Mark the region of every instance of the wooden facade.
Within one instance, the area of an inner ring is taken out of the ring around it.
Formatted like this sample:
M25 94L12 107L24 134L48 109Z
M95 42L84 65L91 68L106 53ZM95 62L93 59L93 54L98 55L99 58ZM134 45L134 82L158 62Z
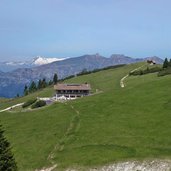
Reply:
M74 99L79 97L88 96L90 93L91 89L90 84L84 83L86 84L58 84L54 85L54 88L56 92L56 99L58 99L62 97L69 99Z

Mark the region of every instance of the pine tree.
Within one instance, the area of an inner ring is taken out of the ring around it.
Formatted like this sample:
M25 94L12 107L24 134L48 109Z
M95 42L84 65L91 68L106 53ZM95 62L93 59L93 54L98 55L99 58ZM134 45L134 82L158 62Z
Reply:
M24 90L24 96L28 95L28 89L27 85L25 85Z
M45 88L47 85L46 80L47 79L43 78L42 83L42 88Z
M30 93L36 91L37 89L36 84L33 80L31 84L30 83L29 91Z
M58 80L58 77L56 73L55 72L53 79L53 83L56 84L57 84Z
M42 80L40 79L38 83L38 84L37 88L40 89L42 88Z
M168 59L166 57L163 64L163 68L167 68L169 65Z
M11 151L10 144L6 139L4 136L4 130L2 130L2 126L0 124L0 171L17 171L17 166L15 160Z
M171 67L171 60L170 58L168 66Z

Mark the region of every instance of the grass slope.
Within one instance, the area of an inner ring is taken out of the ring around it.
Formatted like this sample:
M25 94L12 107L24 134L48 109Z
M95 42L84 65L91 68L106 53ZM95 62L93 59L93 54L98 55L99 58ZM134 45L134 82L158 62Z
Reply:
M16 104L28 101L30 99L32 99L38 97L50 97L54 95L54 91L52 86L50 86L44 89L40 90L38 90L38 91L27 96L17 98L11 99L0 99L0 110L4 109L5 108L9 107Z
M68 102L65 104L56 103L50 106L30 112L5 112L0 114L0 119L6 130L7 136L12 144L14 153L18 163L20 170L33 170L57 163L59 169L70 167L79 167L83 168L105 164L120 160L152 158L171 158L171 122L171 98L170 94L171 88L170 84L171 76L157 77L157 74L149 74L141 76L133 76L126 78L126 88L120 88L119 82L121 78L135 68L143 64L133 64L120 68L107 70L92 74L73 78L67 81L76 83L89 82L92 86L94 91L97 89L104 92L95 95ZM49 88L47 91L52 93ZM25 97L19 100L25 100Z
M55 104L48 108L44 108L38 111L28 112L14 113L16 112L6 113L1 115L1 121L6 130L6 133L9 139L12 144L15 156L20 170L33 170L41 167L44 165L50 165L49 161L47 160L48 156L63 135L67 129L73 114L69 107L63 104L59 105Z

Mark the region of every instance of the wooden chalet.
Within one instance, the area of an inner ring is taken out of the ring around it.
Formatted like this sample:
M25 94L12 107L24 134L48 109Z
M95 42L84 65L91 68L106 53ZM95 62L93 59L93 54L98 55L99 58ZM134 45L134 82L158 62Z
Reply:
M54 85L54 89L56 92L56 100L61 98L62 100L62 98L65 99L74 99L80 97L86 96L90 94L91 88L90 84L84 83L86 84L63 84L59 83L59 84Z

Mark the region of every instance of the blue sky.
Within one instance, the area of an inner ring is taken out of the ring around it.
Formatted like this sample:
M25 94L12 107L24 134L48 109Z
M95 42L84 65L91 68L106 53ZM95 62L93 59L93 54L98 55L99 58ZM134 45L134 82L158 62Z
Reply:
M31 0L27 1L23 0L0 0L0 61L13 60L25 60L39 55L49 57L58 57L77 56L85 54L92 54L99 53L104 56L108 57L112 54L123 54L134 57L143 57L155 55L162 57L171 57L171 24L170 20L171 12L170 8L171 4L171 0Z

